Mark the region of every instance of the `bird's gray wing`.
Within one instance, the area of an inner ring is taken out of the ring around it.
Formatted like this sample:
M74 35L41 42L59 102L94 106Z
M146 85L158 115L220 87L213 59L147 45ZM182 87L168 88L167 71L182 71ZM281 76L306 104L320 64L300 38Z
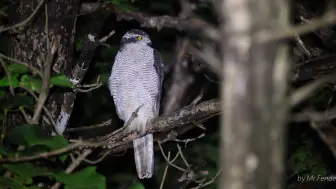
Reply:
M153 49L154 55L154 66L157 73L159 77L160 82L162 83L164 78L164 66L163 61L159 52L155 49Z
M156 110L154 112L158 113L157 114L156 116L158 116L160 107L161 96L163 84L164 76L164 66L163 61L159 52L155 49L153 49L154 57L154 67L158 75L159 79L158 88L160 92L158 94L156 98Z
M111 96L113 96L114 104L115 104L116 112L119 118L123 120L126 118L126 115L124 114L123 107L120 106L120 104L123 104L123 98L119 95L117 95L118 89L120 89L122 83L120 82L123 82L122 72L124 71L120 70L120 65L124 64L123 63L122 55L120 50L119 50L115 57L114 64L113 63L111 74L108 80L108 87L110 91Z

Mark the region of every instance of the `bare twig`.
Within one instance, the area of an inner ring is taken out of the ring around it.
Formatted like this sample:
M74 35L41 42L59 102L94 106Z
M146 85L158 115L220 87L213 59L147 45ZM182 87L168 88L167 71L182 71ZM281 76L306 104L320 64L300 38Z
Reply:
M3 31L11 30L15 29L19 27L25 27L34 17L40 9L44 2L44 0L40 0L40 2L39 3L30 16L21 22L16 24L15 25L3 28L0 28L0 33L5 32Z
M24 118L27 123L30 123L30 116L25 112L24 107L19 107L20 111L22 114Z
M294 91L290 97L289 102L292 107L295 106L300 103L307 98L313 94L313 92L324 84L330 82L332 82L336 80L336 74L331 74L324 77L314 81Z
M117 9L116 13L117 12L118 19L130 20L134 20L139 22L141 26L141 27L156 28L159 30L164 27L169 28L174 28L180 30L190 31L193 35L198 34L204 35L204 36L213 40L220 40L220 36L218 30L212 25L202 20L196 18L182 19L184 18L175 17L171 17L166 15L164 16L152 16L148 14L141 12L133 12L127 11L129 12L119 11Z
M221 83L212 79L206 74L204 74L204 77L209 81L213 83L219 84Z
M46 48L48 53L46 57L46 61L44 67L42 84L41 89L34 114L32 119L32 123L37 124L39 123L39 117L40 119L42 109L47 98L49 93L49 83L51 72L52 63L57 49L56 44L56 40L53 41L52 48L51 46L50 48L48 34L49 36L48 27L48 14L47 5L45 5L46 22L45 27L47 39L46 42L47 48Z
M164 182L166 177L169 166L168 163L165 168L162 180L160 184L160 188L158 189L163 189ZM167 156L169 162L170 160L170 150L168 153L168 158Z
M99 128L110 125L112 121L112 119L109 119L109 120L102 122L103 123L87 126L83 126L75 128L69 128L65 130L66 134L68 132L76 132L86 130Z
M49 120L53 127L54 127L55 131L59 133L60 132L56 130L58 130L56 126L56 124L53 118L51 113L45 105L43 105L43 110L44 112L47 116ZM38 100L38 97L35 95L33 91L23 86L21 86L19 87L25 90L31 95L33 96L37 103ZM29 119L29 123L31 122Z
M11 61L15 63L23 65L32 70L34 74L35 73L38 74L42 79L43 77L43 75L40 70L39 70L33 66L18 60L13 58L11 58L1 53L0 52L0 57L7 60Z
M319 112L308 110L306 110L302 112L293 114L291 117L291 120L296 122L307 121L315 121L313 122L321 121L325 121L330 120L336 118L336 107L333 108L329 109L328 109L324 111Z
M203 125L204 124L198 123L194 122L196 123L192 123L193 126L194 124L194 126L199 128L203 130L207 130L206 129Z
M189 169L190 169L190 165L189 164L184 156L180 146L177 144L177 147L181 157L183 161L187 167Z
M217 178L220 174L222 171L222 169L220 169L214 177L210 180L204 183L203 183L196 187L190 188L193 189L199 189L209 185L215 182Z
M171 162L165 154L161 145L161 143L162 142L158 141L158 144L161 152L164 158L169 165L177 169L178 170L183 171L181 172L186 172L188 171L184 169L172 163L174 162L172 160Z
M92 153L92 150L90 149L85 150L81 155L79 155L77 159L76 158L65 171L66 174L70 174L74 169L75 171L75 168L79 166L79 165L88 155ZM57 189L62 185L58 182L57 182L50 188L53 189Z
M13 163L30 161L40 159L47 158L65 153L75 149L83 145L85 143L82 141L78 141L78 142L71 144L66 147L65 147L55 150L48 152L44 152L36 154L37 155L26 156L12 157L4 159L0 159L1 164L2 163L6 162Z
M332 11L326 13L322 18L314 19L310 20L311 23L307 24L302 24L297 26L291 27L289 27L281 31L261 31L257 33L254 37L254 40L260 43L261 43L280 40L285 38L294 37L298 34L300 35L313 31L317 29L322 28L328 25L335 23L336 19L336 14L334 10L330 10Z
M124 126L110 134L106 135L103 140L107 140L111 138L113 136L118 133L120 133L130 126L131 123L137 116L138 111L139 113L139 109L144 105L140 105L132 114L130 118L124 123Z
M85 150L71 165L65 170L65 173L69 174L70 173L78 166L81 162L82 161L90 154L92 153L92 150L90 149Z
M110 152L111 151L106 151L101 157L96 160L89 160L86 158L82 161L85 161L87 163L92 164L96 164L102 161Z
M193 107L199 103L203 97L204 93L204 89L203 87L201 91L196 98L187 106L189 106Z
M105 36L100 39L99 42L104 43L115 33L115 30L113 30L110 32Z
M84 93L92 91L101 87L102 85L103 87L103 83L101 82L97 84L93 84L95 85L93 86L92 87L87 89L77 88L76 90L80 91L78 92L83 92Z
M296 35L295 38L296 43L299 49L306 55L310 57L311 56L312 56L310 52L304 43L299 35Z
M7 77L9 82L9 86L10 92L14 97L15 95L13 87L11 78L11 74L8 70L7 66L4 60L0 57L0 61L1 65L3 68Z
M204 137L204 136L207 134L203 133L202 134L194 138L182 139L183 140L179 139L172 139L172 141L181 142L185 143L185 147L186 147L188 143Z

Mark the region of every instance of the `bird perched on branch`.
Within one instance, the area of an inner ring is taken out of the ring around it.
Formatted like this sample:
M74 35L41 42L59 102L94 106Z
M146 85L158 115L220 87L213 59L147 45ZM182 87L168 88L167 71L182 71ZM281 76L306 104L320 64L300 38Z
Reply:
M147 33L141 30L132 29L125 33L121 40L121 46L116 56L111 75L108 82L109 89L113 98L118 116L126 123L130 120L130 124L126 127L131 131L138 130L140 134L144 134L146 131L146 123L159 115L160 102L161 98L162 84L164 76L163 69L163 62L160 53L151 47L152 43ZM154 170L154 160L153 137L152 133L133 140L134 153L136 168L138 175L140 179L152 177ZM133 112L137 114L137 117L132 116Z

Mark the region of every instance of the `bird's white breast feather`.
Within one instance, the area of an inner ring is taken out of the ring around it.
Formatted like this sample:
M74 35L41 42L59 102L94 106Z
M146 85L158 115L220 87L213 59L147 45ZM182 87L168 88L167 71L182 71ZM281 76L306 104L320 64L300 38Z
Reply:
M148 46L127 44L116 56L114 64L112 69L112 73L109 79L109 88L113 97L119 117L125 121L127 121L135 110L137 108L142 105L138 113L138 116L151 118L159 112L153 112L155 109L157 101L156 99L160 92L161 84L159 80L159 77L154 67L154 56L153 49Z

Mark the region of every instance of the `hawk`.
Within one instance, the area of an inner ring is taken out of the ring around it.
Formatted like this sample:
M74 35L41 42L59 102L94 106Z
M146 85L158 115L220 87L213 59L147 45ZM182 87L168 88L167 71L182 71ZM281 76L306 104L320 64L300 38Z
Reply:
M151 47L152 43L147 33L141 30L132 29L125 33L122 38L119 51L115 57L115 61L113 65L111 74L108 81L108 86L114 101L117 114L125 123L131 118L133 113L138 109L136 117L132 120L127 128L131 131L135 130L140 132L140 134L144 134L146 125L149 121L159 115L160 104L162 88L162 83L164 78L163 67L164 66L159 52ZM154 170L154 160L153 137L152 133L139 138L138 138L133 141L135 163L138 176L140 179L152 177Z

